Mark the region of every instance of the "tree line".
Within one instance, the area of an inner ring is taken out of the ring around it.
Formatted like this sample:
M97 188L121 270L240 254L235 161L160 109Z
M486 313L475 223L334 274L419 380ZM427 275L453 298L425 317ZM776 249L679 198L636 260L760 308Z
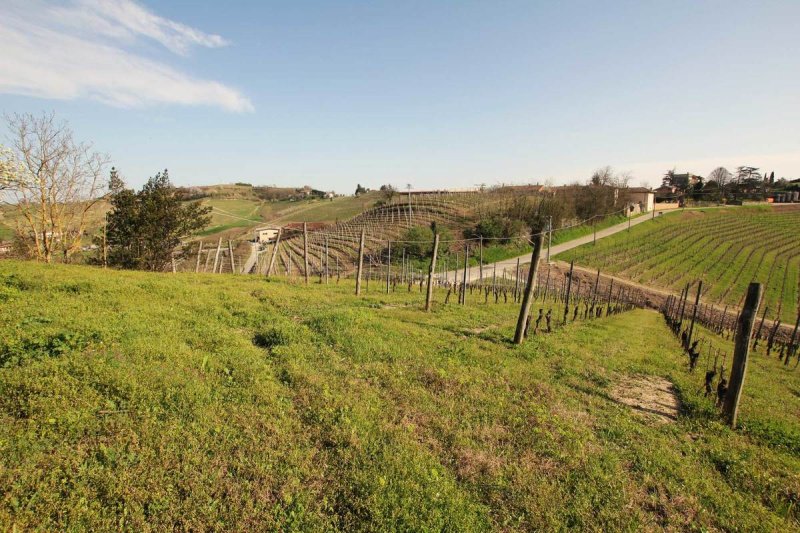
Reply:
M54 115L15 114L6 120L11 139L10 146L0 146L0 200L12 208L14 228L14 247L17 255L49 263L56 261L69 262L86 247L87 242L94 241L99 253L94 261L118 267L161 271L170 263L174 250L181 245L182 240L207 226L210 221L210 207L203 207L200 202L184 202L170 182L167 170L157 173L138 192L128 188L114 167L108 171L109 158L93 149L92 144L77 142L67 124L56 121ZM90 235L90 226L96 226L96 217L104 217L99 235ZM108 203L112 209L104 213Z

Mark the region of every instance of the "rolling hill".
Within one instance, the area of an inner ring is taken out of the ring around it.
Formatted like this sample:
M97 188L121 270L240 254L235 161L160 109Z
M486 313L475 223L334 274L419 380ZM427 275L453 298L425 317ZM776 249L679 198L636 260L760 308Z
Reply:
M361 300L352 296L353 284L301 286L254 277L105 271L97 268L1 261L0 266L0 519L3 529L100 530L112 529L279 530L551 530L563 527L586 530L688 529L770 531L799 528L796 498L800 493L798 449L785 447L798 433L797 376L773 360L757 356L751 364L740 432L729 431L698 387L699 375L686 372L681 349L657 313L641 310L565 327L549 335L536 335L519 348L509 344L518 307L511 304L443 305L441 292L433 313L423 313L418 294L367 292ZM674 421L644 414L616 400L618 386L639 375L673 381L682 407ZM772 407L778 403L783 416L776 418Z

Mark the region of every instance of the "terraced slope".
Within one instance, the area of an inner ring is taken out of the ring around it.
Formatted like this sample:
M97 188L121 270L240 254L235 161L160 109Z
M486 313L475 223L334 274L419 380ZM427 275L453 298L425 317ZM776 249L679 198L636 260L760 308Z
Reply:
M686 211L667 215L606 239L558 255L558 260L575 260L577 264L594 268L652 286L680 291L687 284L702 279L704 301L739 306L750 281L765 283L765 303L769 308L767 316L793 323L797 315L800 290L800 205L795 206L751 207Z
M484 211L509 200L509 195L501 192L448 193L414 196L410 203L405 195L398 194L391 203L371 208L346 221L314 228L309 233L309 264L312 275L316 275L324 269L327 247L327 260L332 271L337 263L344 272L352 271L358 256L358 246L362 229L366 232L367 237L365 245L367 260L377 266L381 261L380 256L390 240L395 241L401 238L410 227L428 226L433 222L440 226L450 228L456 238L460 238L462 230L475 222ZM281 272L301 272L303 268L303 233L298 227L283 235L277 268ZM267 249L259 265L259 271L265 271L271 251Z

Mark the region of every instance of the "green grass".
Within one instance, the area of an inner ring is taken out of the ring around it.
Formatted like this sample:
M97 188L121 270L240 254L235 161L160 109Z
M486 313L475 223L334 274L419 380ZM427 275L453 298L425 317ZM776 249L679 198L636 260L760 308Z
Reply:
M0 241L8 240L12 239L15 233L14 229L8 225L0 224Z
M558 259L573 260L579 265L594 268L648 285L680 291L688 283L703 280L703 301L739 306L750 281L758 281L765 285L764 305L769 307L768 317L776 317L780 308L780 320L793 323L797 313L800 293L800 210L792 207L758 207L694 210L666 215L633 227L630 232L622 232L598 241L596 245L585 245L558 255Z
M640 311L567 327L517 347L509 344L517 311L513 304L483 305L470 296L466 307L436 305L434 313L421 312L419 292L378 293L375 289L356 300L350 283L304 286L246 276L140 273L3 261L0 272L0 529L85 530L453 530L798 530L799 456L783 437L797 434L799 375L759 356L753 359L742 406L743 431L730 431L698 391L703 376L688 374L677 343L656 313ZM632 373L655 374L674 381L685 407L675 424L653 423L612 400L610 393L618 379ZM774 431L751 430L756 424L772 424Z

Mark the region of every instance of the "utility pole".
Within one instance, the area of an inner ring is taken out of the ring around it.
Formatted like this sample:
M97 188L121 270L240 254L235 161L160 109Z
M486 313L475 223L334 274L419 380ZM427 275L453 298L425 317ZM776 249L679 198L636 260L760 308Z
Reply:
M546 259L549 265L550 261L550 253L552 237L552 216L549 216L548 231L548 236L547 255Z

